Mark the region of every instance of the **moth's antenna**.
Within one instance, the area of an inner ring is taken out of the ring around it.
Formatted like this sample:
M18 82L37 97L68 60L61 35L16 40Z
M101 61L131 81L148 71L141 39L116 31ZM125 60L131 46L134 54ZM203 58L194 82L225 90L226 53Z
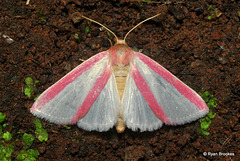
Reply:
M117 41L119 40L117 36L116 36L114 32L113 32L108 28L102 24L96 21L85 16L81 15L81 17L82 17L97 24L101 26L111 33L112 34L113 34Z
M153 16L146 19L135 26L126 34L123 40L119 40L119 39L113 31L112 31L108 28L102 24L92 19L85 16L78 12L74 12L76 13L73 13L72 18L74 22L75 23L79 22L81 18L81 17L93 22L101 26L111 33L115 37L117 41L115 41L119 44L126 44L125 41L129 33L131 32L140 25L145 22L156 17L160 15L162 13L159 13Z
M144 20L132 28L125 36L123 40L125 42L126 39L129 33L131 32L140 25L145 22L156 17L160 15L162 13L159 13L155 15Z

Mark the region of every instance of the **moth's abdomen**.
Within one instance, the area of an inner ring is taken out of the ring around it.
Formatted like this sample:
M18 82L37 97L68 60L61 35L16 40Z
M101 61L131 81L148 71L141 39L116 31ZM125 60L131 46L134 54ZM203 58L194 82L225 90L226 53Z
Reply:
M122 133L125 129L125 125L123 119L122 113L123 109L122 104L122 98L126 83L127 78L129 71L129 65L125 66L120 66L114 65L113 68L113 70L115 77L116 82L119 95L121 102L121 104L118 111L118 122L116 126L116 131L117 129L118 133Z
M116 81L118 91L120 98L120 100L122 100L122 96L124 91L125 86L127 77L129 72L129 65L125 66L113 66L113 69Z

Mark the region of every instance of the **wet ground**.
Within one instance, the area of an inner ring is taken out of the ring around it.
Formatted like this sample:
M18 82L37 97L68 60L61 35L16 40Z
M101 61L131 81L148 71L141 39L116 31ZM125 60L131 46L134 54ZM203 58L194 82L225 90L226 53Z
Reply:
M33 98L45 90L83 61L100 52L109 49L114 41L113 36L108 34L106 30L101 30L100 26L86 20L74 23L72 17L73 13L78 12L107 26L121 38L135 25L141 21L158 13L162 15L143 24L132 32L125 41L136 51L140 51L155 60L174 74L198 93L202 87L218 99L218 106L212 110L217 114L209 128L210 136L202 136L197 132L200 122L196 121L182 126L164 126L160 129L153 132L134 132L128 129L123 134L118 134L114 128L107 132L90 132L79 129L75 124L69 129L43 121L43 125L49 135L48 141L42 142L35 140L31 148L38 149L40 153L38 160L177 160L240 160L239 111L240 99L240 2L231 0L225 1L221 0L185 1L173 1L166 3L123 0L119 1L69 0L43 0L39 1L31 0L29 5L25 5L26 1L18 0L2 0L0 4L0 80L0 111L6 114L7 130L13 133L15 138L20 138L23 133L34 133L35 126L33 122L35 117L28 111L34 102ZM39 81L37 89L31 99L24 95L25 81L26 76ZM23 145L17 145L12 156L13 161ZM15 132L21 129L21 133Z

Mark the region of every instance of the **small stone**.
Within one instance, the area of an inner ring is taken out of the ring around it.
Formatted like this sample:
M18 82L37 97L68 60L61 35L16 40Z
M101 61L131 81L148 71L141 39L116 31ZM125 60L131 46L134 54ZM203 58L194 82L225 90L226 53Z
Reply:
M221 37L218 31L214 31L213 33L212 31L212 36L214 40L219 40Z
M145 153L144 150L144 146L138 146L135 145L125 148L125 158L123 159L128 160L138 160L143 158Z
M70 149L72 154L76 154L79 150L79 145L75 142L74 142L70 145Z
M71 41L69 45L69 47L70 51L74 52L78 51L79 47L78 49L78 45L75 41Z
M235 104L236 102L237 107L240 107L240 101L236 101ZM239 117L240 119L240 114L238 115Z
M42 145L38 146L38 150L40 154L43 154L46 150L46 144L44 143L45 144L40 144Z
M13 43L14 40L7 35L3 35L3 38L6 39L7 43L9 44Z
M224 97L223 103L225 103L225 104L230 102L231 100L231 96L228 96Z
M229 60L225 57L218 57L218 59L219 63L223 64L223 65L227 63L228 61Z
M72 69L72 65L70 63L66 63L64 67L64 70L69 71Z
M17 34L18 39L19 38L23 38L24 36L25 35L21 32Z
M237 50L238 49L240 48L240 44L237 43L236 46Z
M192 62L191 65L190 65L192 69L193 69L201 65L203 63L199 60L195 60L197 61Z
M76 12L72 14L71 17L72 21L75 23L77 23L81 21L82 19L82 14L78 12Z
M94 49L92 50L96 49L96 44L94 43L92 44L91 45L91 49Z

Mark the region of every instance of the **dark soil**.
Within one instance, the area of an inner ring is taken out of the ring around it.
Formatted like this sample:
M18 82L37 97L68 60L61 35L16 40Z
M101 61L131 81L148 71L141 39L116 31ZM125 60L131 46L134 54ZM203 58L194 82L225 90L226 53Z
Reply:
M209 128L210 136L203 136L198 134L199 120L183 126L164 126L160 129L153 132L134 132L129 129L119 135L114 128L107 132L90 132L79 129L75 124L68 130L62 126L51 124L43 120L43 124L49 135L49 140L45 142L35 141L31 148L39 150L40 154L38 160L177 160L240 160L240 139L239 132L240 126L239 122L240 114L239 110L240 102L240 2L228 0L173 1L169 4L150 2L145 2L129 0L114 1L104 0L99 1L91 0L31 0L29 5L25 5L26 1L20 0L1 0L0 5L0 68L0 87L1 92L0 111L6 113L7 130L15 134L14 138L20 138L25 132L34 134L35 126L33 122L35 117L28 111L34 102L33 98L42 92L82 62L94 55L111 47L109 39L113 42L113 36L109 37L106 30L100 31L98 25L83 19L74 25L71 15L75 12L79 12L109 27L121 38L135 25L141 21L160 12L160 16L143 24L132 32L127 39L127 44L136 51L142 50L142 52L161 64L192 88L199 93L202 87L218 99L218 105L214 110L217 114ZM40 81L37 91L31 99L24 95L25 80L26 76ZM13 161L22 147L18 145L12 156ZM234 156L220 156L219 151L225 154L233 152ZM90 32L86 34L85 28L90 27ZM209 152L218 154L211 157ZM74 34L78 34L79 39L74 38ZM7 34L13 41L6 37ZM15 133L21 129L21 133ZM207 151L207 155L202 154Z

